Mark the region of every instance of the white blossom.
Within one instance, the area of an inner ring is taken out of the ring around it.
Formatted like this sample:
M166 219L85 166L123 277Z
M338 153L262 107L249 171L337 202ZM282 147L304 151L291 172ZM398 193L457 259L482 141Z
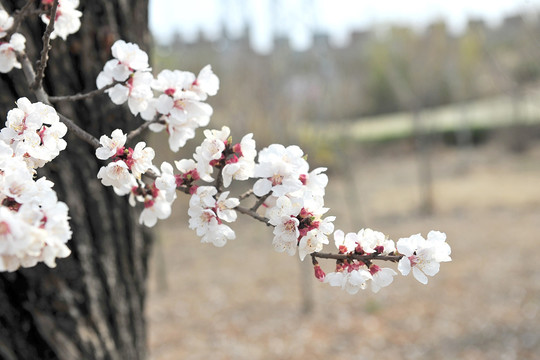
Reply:
M110 138L104 134L100 138L100 143L102 146L96 149L96 156L98 159L105 160L110 158L122 151L123 151L125 143L127 139L127 135L123 133L121 129L115 129L112 133Z
M14 68L21 68L21 64L17 61L17 52L21 52L25 50L25 44L26 40L24 36L18 33L14 33L10 38L9 42L0 43L0 72L5 73L9 72Z
M299 221L296 217L286 216L280 216L279 221L277 219L273 219L276 224L273 231L274 237L272 242L275 250L278 252L285 252L291 256L295 254L298 246L298 238L300 234L298 229Z
M226 241L232 240L236 238L234 231L228 226L224 224L221 224L213 222L209 226L207 232L203 235L201 239L201 243L211 243L217 247L222 247L228 242Z
M83 13L76 9L79 5L79 0L59 0L54 25L54 30L51 34L51 39L54 39L59 36L65 41L68 35L76 33L80 29L81 23L80 18ZM40 17L45 24L49 24L51 18L45 14Z
M262 196L271 191L274 196L282 196L300 190L303 184L300 179L300 175L307 173L309 166L304 158L302 150L297 146L292 145L286 148L282 145L277 144L273 144L259 152L259 162L255 167L253 176L262 178L256 182L254 186L254 193L258 196Z
M296 217L300 212L303 206L303 200L298 198L293 198L286 196L279 196L274 205L269 207L266 212L266 216L271 224L275 226L282 222L282 217L286 216L291 217Z
M334 233L334 237L335 245L338 250L343 253L349 253L354 252L357 246L357 240L358 242L357 234L353 233L347 233L346 236L342 230L336 230Z
M127 43L122 40L117 40L110 49L114 58L118 60L118 66L126 68L131 71L149 71L148 55L144 51L140 49L138 45L133 43ZM124 79L120 78L115 78L115 80L122 81L127 79L127 75Z
M217 189L212 186L201 186L197 188L197 192L191 196L189 203L190 207L196 206L204 208L212 208L216 206L216 201L214 197L217 193Z
M10 145L15 155L23 157L29 167L34 168L42 167L46 163L54 159L66 147L66 143L63 137L67 131L67 127L59 121L59 116L53 108L40 102L32 103L26 98L21 98L16 101L18 107L9 111L7 116L6 127L0 130L0 139Z
M135 177L131 174L127 165L123 160L118 160L110 163L105 166L101 167L97 175L98 179L101 179L102 184L106 186L113 186L116 193L120 195L126 195L131 191L132 187L137 185L136 182Z
M68 221L68 209L64 203L58 202L56 194L52 188L53 183L42 177L36 181L33 180L34 169L30 168L22 157L14 155L12 148L0 141L0 271L14 271L21 267L35 266L38 262L43 262L50 267L56 266L55 259L68 256L70 252L65 244L71 237L71 231ZM23 101L20 107L25 108L24 103Z
M218 224L217 217L213 210L196 205L190 205L188 212L189 217L190 215L189 224L189 228L195 230L196 230L197 235L202 237L204 235L208 232L211 226Z
M365 253L372 253L381 250L380 253L386 255L395 251L395 245L393 241L386 238L386 236L380 232L367 228L365 229L361 229L358 233L358 237L357 241L360 246Z
M211 162L215 160L219 160L222 156L226 146L230 133L230 129L224 125L221 130L205 130L204 132L205 138L200 146L197 147L195 151L194 158L197 163L197 170L202 180L209 182L213 180L211 176L213 169Z
M139 217L139 223L144 225L148 227L152 227L156 224L158 219L162 220L168 218L171 213L171 203L167 199L164 192L159 191L157 197L150 197L144 201L145 206Z
M398 264L398 269L403 275L407 275L412 270L413 274L416 279L423 284L427 284L428 280L427 276L433 276L438 273L440 266L440 262L451 261L450 255L451 251L449 245L445 242L446 238L446 234L432 230L428 235L428 240L424 239L420 234L413 235L408 238L400 238L397 243L397 249L403 256Z
M389 268L381 268L375 264L370 267L370 272L372 275L371 287L373 292L376 293L383 287L389 286L393 281L393 276L396 276L397 274L393 269Z
M219 79L213 72L210 65L207 65L200 71L196 79L192 82L191 90L195 92L199 97L202 101L206 100L207 96L212 96L216 95L219 88Z
M322 250L324 244L328 244L329 241L325 233L316 229L314 229L309 231L306 235L301 238L298 246L299 256L302 261L304 260L305 256L312 253L317 252Z
M325 277L324 282L329 284L331 286L341 287L342 289L346 291L350 294L355 294L361 289L365 289L367 284L366 284L368 280L372 279L370 272L364 269L360 269L356 270L327 273Z
M219 82L208 66L197 77L191 72L175 70L165 70L161 71L151 85L153 89L162 92L155 101L150 101L151 109L142 113L143 119L152 120L156 113L163 115L159 119L166 124L151 124L150 130L157 132L167 129L169 136L169 144L172 151L177 151L184 146L187 140L194 138L196 128L208 125L213 110L211 106L203 102L208 96L216 93Z
M242 181L250 178L254 176L255 162L254 160L257 153L255 149L256 144L251 133L244 136L238 146L238 150L241 155L236 162L232 162L225 165L222 171L223 181L224 187L228 187L231 183L233 179Z
M220 194L215 203L216 213L219 219L228 222L232 222L236 221L237 217L236 211L232 210L238 206L240 202L237 198L226 198L229 196L229 192L227 191Z
M179 93L188 89L195 80L195 76L193 73L185 71L164 69L159 73L157 77L153 80L151 85L153 89L157 90L166 94L169 98L173 96L180 97L177 93L178 91Z
M217 189L210 186L202 186L197 188L196 193L191 197L189 205L188 213L190 217L189 224L190 229L196 230L197 235L201 237L201 242L206 243L212 243L216 246L220 247L225 245L227 241L235 238L235 233L230 227L222 223L222 221L232 222L236 220L236 212L232 209L239 204L238 199L234 198L227 199L228 192L221 193L217 200L213 196L217 194Z
M157 188L165 193L165 198L170 202L174 201L176 197L176 178L173 173L173 169L172 165L166 162L163 162L160 168L162 173L155 179L155 184Z
M345 235L341 230L337 230L334 234L335 240L335 245L339 250L341 245L346 249L344 253L348 253L356 251L369 254L377 252L383 255L387 255L395 251L395 246L394 242L386 237L383 233L367 228L361 230L357 233L349 233Z
M8 30L12 27L14 19L4 10L0 8L0 38L2 38L7 35L7 30Z
M152 161L155 156L155 151L150 147L146 147L146 142L140 142L136 144L131 157L132 162L130 167L131 173L136 177L134 178L140 179L142 174L143 174L152 167Z
M150 101L153 97L153 94L149 84L153 76L148 72L137 71L129 77L129 79L126 84L117 84L110 89L106 90L113 103L120 105L127 101L129 108L133 115L136 115L141 112L146 110Z

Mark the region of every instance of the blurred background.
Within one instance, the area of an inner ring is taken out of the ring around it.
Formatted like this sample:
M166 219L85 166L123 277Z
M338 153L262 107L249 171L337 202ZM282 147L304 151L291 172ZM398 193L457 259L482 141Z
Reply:
M150 0L154 74L165 68L196 72L209 63L222 82L218 95L208 101L215 108L210 127L230 126L235 140L252 131L259 150L272 143L297 144L308 154L311 167L325 166L330 179L325 200L337 228L352 233L366 226L383 232L395 240L436 229L447 233L454 261L442 264L440 273L425 286L408 277L396 277L393 285L374 295L369 289L354 296L316 281L310 265L273 251L271 229L246 218L232 225L238 238L220 249L200 243L195 233L187 229L187 198L177 199L172 218L158 227L160 237L153 255L147 311L152 359L343 359L540 359L540 276L538 244L540 224L540 1L416 1L242 0L171 1ZM162 160L189 159L200 138L176 154L163 155ZM163 133L150 140L167 154ZM333 271L334 262L320 262L325 272ZM239 184L238 193L250 185Z

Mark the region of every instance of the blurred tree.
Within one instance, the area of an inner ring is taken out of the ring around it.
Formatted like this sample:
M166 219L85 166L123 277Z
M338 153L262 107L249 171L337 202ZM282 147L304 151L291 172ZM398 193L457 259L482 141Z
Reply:
M454 97L457 101L471 98L478 95L478 74L482 65L483 56L482 51L482 41L480 29L476 28L473 23L469 25L466 31L458 40L457 53L457 76L453 78L456 83Z
M369 100L367 112L375 114L397 111L400 107L397 94L395 92L395 87L392 85L391 72L396 69L389 69L393 66L392 61L391 48L383 41L373 43L369 50L369 54L367 66L369 70L366 75L370 78L366 84L366 92L365 96L369 98Z

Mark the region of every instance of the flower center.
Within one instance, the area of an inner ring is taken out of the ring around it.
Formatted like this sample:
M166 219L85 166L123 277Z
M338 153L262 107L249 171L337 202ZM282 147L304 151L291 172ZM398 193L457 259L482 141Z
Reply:
M412 255L408 257L409 260L411 264L411 267L413 267L417 265L419 261L417 256L416 255Z
M272 183L273 187L274 186L281 184L283 180L283 175L279 174L274 174L270 179Z

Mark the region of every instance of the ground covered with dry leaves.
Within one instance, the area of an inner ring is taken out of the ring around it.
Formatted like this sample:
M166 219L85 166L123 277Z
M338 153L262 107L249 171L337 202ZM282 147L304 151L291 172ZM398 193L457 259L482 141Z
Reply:
M431 228L446 232L452 248L452 263L442 263L440 273L425 286L411 277L396 276L393 284L374 295L369 289L354 295L318 282L312 275L312 267L296 258L273 252L271 229L253 220L244 218L236 224L237 239L220 248L200 243L195 233L187 229L186 199L177 199L175 216L159 228L159 240L154 250L150 276L150 291L147 307L151 356L152 360L203 359L399 359L540 359L540 172L540 144L512 154L504 144L491 143L480 147L459 152L456 148L439 147L430 151L433 185L434 214L421 216L418 210L422 193L418 178L418 156L404 144L385 151L375 148L363 150L343 168L331 168L326 204L332 209L329 214L337 216L336 227L350 233L366 226L381 231L394 240L419 232L425 235ZM333 270L334 262L321 260L321 266L328 272Z

